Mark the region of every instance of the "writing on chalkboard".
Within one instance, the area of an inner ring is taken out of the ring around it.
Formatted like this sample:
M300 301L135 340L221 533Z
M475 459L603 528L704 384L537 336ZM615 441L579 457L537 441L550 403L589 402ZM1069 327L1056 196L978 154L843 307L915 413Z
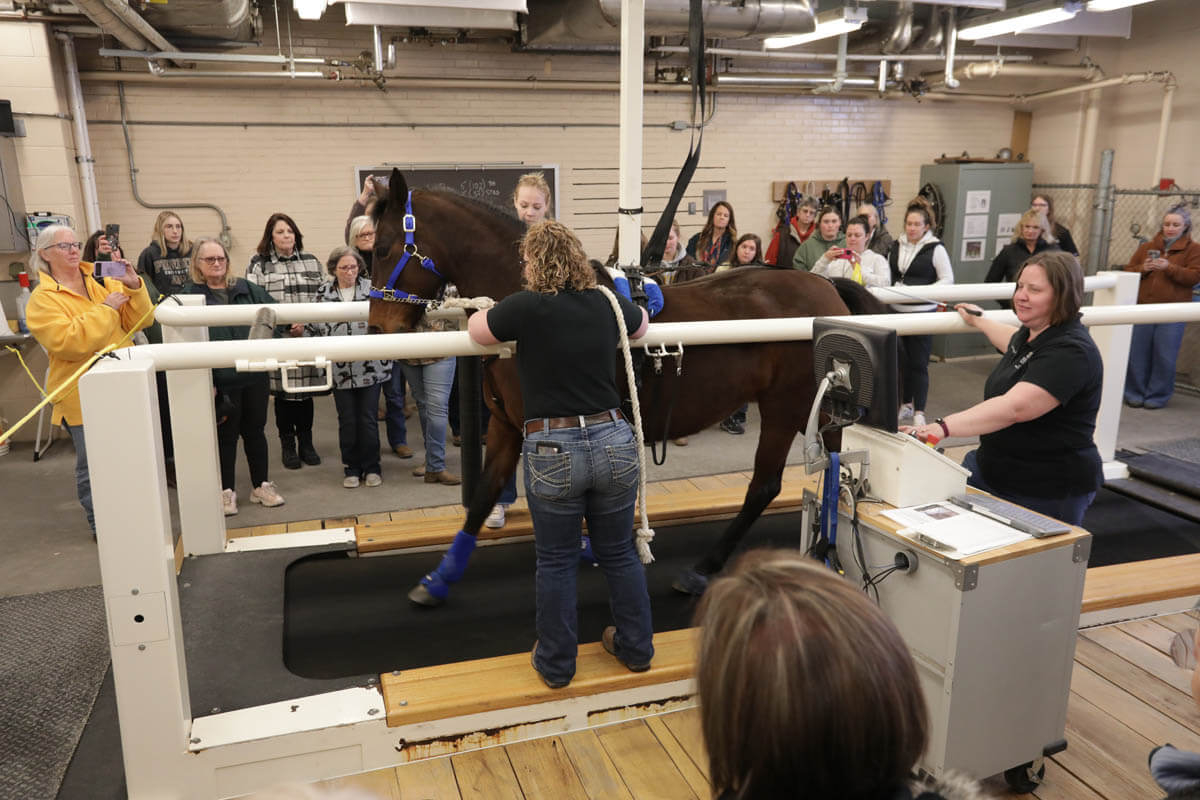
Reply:
M519 177L530 172L541 172L551 188L550 216L556 216L557 184L557 165L483 165L427 166L403 164L386 164L373 167L355 167L355 193L360 192L367 175L388 176L394 167L399 168L410 188L448 191L512 213L512 199Z

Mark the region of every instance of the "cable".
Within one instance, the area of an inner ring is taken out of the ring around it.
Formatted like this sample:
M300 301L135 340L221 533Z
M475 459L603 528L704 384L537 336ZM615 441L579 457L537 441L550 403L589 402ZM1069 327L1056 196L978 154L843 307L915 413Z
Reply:
M5 349L14 354L17 358L24 371L35 386L42 397L46 397L46 393L41 385L34 376L24 360L22 355L18 349L6 344Z
M8 211L14 225L14 229L19 232L21 236L25 241L31 251L33 247L33 242L30 238L27 228L27 222L22 220L14 209L5 195L0 195L0 199L3 199L5 205Z

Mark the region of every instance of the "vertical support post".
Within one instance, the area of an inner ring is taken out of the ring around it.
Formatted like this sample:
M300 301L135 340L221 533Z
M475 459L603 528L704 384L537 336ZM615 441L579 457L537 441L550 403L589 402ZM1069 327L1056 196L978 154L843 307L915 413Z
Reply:
M1093 219L1091 229L1089 247L1089 262L1086 270L1086 274L1096 274L1102 267L1107 268L1107 245L1106 230L1111 230L1111 207L1109 203L1109 194L1111 190L1111 182L1114 150L1107 149L1102 152L1099 172L1093 204Z
M200 555L224 552L226 537L225 520L219 500L222 488L220 478L211 369L167 371L167 382L172 434L175 444L177 485L187 490L178 492L181 535L185 554ZM207 328L202 326L178 327L162 324L163 343L208 342ZM177 295L178 302L187 307L204 306L203 295Z
M482 459L481 379L482 375L481 358L477 356L459 356L457 360L456 372L458 383L460 410L462 487L461 496L463 506L469 508L481 475Z
M1104 465L1104 479L1127 477L1128 473L1124 465L1114 460L1132 330L1132 325L1105 325L1091 328L1090 333L1102 356L1104 373L1101 402L1097 417L1094 439ZM1093 306L1136 305L1140 274L1128 272L1116 272L1117 282L1113 288L1095 290L1093 298Z
M82 186L84 211L87 231L94 231L102 228L102 222L95 179L94 160L91 147L73 39L69 34L57 33L57 37L61 41L69 100L77 155L76 159Z
M1095 89L1086 93L1081 147L1074 182L1082 182L1089 173L1094 162L1096 144L1100 119L1100 112L1101 90Z
M153 363L142 359L101 359L79 382L98 538L99 559L107 618L127 788L130 797L178 797L186 779L191 716L176 575Z
M1151 189L1159 189L1164 165L1168 133L1173 111L1173 101L1176 87L1173 77L1164 84L1163 102L1155 154L1154 168Z
M620 134L619 157L619 206L622 212L618 214L618 266L640 265L641 213L629 213L625 210L641 209L642 201L641 187L643 114L644 0L621 0L621 34L619 116Z

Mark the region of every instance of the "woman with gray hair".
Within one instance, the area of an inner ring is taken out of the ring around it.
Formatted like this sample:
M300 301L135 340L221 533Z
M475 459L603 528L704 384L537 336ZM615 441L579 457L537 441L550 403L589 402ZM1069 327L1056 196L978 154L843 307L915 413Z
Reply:
M1200 244L1191 239L1191 214L1186 204L1181 203L1169 209L1164 216L1160 232L1151 240L1140 246L1124 269L1141 274L1137 303L1188 302L1192 300L1194 286L1200 282ZM1186 322L1135 325L1132 336L1124 394L1125 403L1132 407L1159 409L1166 405L1174 391L1175 363L1181 345Z
M152 305L146 285L129 262L122 259L116 262L124 267L123 275L93 277L93 264L81 260L82 243L68 226L51 225L40 231L33 252L30 266L41 277L27 304L26 319L31 333L47 352L49 359L48 386L57 387L68 381L72 386L53 403L52 424L61 424L68 432L75 446L77 494L94 538L96 532L79 394L74 384L74 374L92 355L108 346L128 343L133 333L149 324Z
M343 487L356 488L363 483L372 488L382 484L377 412L381 387L391 381L392 362L384 360L351 361L333 364L334 399L338 417L338 437L344 472ZM343 246L333 249L326 263L331 279L322 284L316 295L316 302L348 302L369 300L371 288L370 277L365 274L365 264L355 248ZM367 335L368 323L362 320L331 323L310 323L307 327L311 335Z

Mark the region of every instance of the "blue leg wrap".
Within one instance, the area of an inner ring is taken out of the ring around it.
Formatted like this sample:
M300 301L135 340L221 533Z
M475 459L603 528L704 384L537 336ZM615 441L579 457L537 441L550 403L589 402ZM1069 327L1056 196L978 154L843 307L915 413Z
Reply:
M585 534L581 536L581 542L580 559L581 563L592 566L598 563L594 554L589 536Z
M444 600L448 596L449 585L458 582L465 572L471 554L475 548L477 539L461 530L457 534L449 550L440 562L437 568L422 578L421 582L432 595L440 600Z

